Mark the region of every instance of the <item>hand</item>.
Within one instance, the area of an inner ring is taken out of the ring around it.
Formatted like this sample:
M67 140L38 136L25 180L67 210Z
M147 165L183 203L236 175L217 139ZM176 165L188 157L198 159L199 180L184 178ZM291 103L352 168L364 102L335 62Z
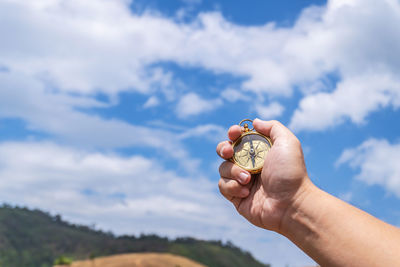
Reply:
M219 182L219 189L223 196L233 203L239 213L253 224L266 229L280 232L283 219L286 212L305 190L310 182L308 178L301 146L299 141L290 130L277 121L263 121L256 119L253 123L255 130L271 138L273 144L271 149L267 155L265 161L261 174L251 176L251 174L229 161L223 162L219 169L221 178ZM230 141L223 141L217 147L217 152L223 159L230 159L233 155L233 149ZM240 137L242 130L240 126L236 125L230 128L228 132L229 140L234 141Z

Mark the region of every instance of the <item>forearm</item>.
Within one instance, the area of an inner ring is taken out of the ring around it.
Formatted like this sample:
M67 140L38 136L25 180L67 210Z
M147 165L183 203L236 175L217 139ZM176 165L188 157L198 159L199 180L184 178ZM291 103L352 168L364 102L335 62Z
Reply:
M306 253L322 266L400 266L400 229L385 223L366 213L326 193L314 186L311 182L308 181L304 184L306 189L301 192L291 208L288 209L282 221L280 232L302 249Z

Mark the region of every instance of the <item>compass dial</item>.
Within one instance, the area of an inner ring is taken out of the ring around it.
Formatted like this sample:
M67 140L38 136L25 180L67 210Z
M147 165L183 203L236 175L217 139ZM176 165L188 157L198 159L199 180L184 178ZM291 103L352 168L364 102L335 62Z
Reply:
M252 173L256 173L260 172L263 166L265 158L267 154L271 147L271 143L267 138L258 133L250 132L252 133L245 134L236 141L233 146L234 151L233 160L236 164Z

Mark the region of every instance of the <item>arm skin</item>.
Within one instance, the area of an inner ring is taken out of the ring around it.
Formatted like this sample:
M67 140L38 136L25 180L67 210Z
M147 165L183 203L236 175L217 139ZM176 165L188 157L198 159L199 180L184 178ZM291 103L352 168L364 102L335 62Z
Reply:
M234 204L238 212L254 225L277 232L285 236L322 266L400 266L400 229L390 225L332 196L316 187L309 178L306 169L300 142L286 127L276 121L262 121L257 119L252 123L257 131L271 137L273 145L266 158L262 173L252 177L248 172L241 169L229 161L222 163L219 170L221 176L219 187L222 195ZM233 126L228 130L229 141L221 142L217 147L217 152L222 158L227 159L231 158L233 154L231 143L241 135L241 127Z

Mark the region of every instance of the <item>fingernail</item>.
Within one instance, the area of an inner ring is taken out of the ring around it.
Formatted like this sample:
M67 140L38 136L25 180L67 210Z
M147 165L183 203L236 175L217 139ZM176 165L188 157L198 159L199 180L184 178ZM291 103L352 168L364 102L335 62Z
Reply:
M247 173L243 172L242 171L239 175L239 178L240 182L244 184L248 182L247 181L249 176Z
M225 157L224 156L223 152L224 148L223 146L220 151L220 152L221 157Z

